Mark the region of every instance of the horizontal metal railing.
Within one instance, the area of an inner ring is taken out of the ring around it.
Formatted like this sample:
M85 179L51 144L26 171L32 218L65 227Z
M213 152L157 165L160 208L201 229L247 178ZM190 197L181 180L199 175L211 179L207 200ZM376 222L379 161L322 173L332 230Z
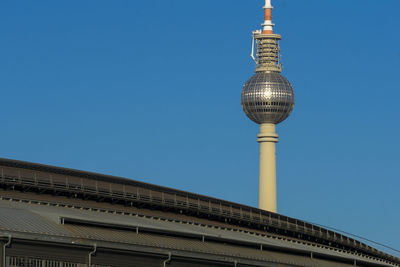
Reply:
M73 194L105 198L132 204L136 203L162 207L163 208L178 209L201 214L260 225L294 233L301 239L303 235L314 237L326 241L326 245L332 242L351 249L357 252L362 252L377 257L400 263L400 251L378 243L334 229L272 213L242 205L228 202L193 194L180 191L169 190L168 192L146 188L145 191L140 192L141 188L138 186L128 186L132 190L127 190L125 185L109 183L105 186L103 181L102 185L93 184L93 178L75 178L73 183L67 176L63 182L58 179L54 179L50 176L46 177L42 177L38 172L32 171L30 176L23 175L19 172L15 175L8 174L5 168L1 166L1 183L8 186L17 186L45 191L55 191Z

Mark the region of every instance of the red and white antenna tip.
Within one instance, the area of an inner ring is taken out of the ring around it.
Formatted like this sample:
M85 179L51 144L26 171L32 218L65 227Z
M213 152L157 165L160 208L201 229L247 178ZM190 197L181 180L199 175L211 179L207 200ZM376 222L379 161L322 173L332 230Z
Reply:
M264 8L265 10L264 23L262 24L263 28L262 34L273 34L273 29L274 25L272 22L272 9L271 0L265 0L265 4Z

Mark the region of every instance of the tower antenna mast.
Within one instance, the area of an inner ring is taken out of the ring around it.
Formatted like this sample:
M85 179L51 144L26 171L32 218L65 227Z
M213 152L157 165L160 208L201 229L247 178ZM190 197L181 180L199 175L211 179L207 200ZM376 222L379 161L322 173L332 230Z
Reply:
M273 34L273 27L275 26L272 22L272 11L273 7L271 3L271 0L265 0L264 12L264 23L262 24L263 28L263 33L266 34Z

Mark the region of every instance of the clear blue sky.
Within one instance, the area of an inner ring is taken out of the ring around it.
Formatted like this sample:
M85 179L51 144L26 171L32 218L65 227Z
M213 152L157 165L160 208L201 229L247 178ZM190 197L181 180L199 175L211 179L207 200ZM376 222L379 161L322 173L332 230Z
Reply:
M240 94L243 83L253 74L254 65L250 58L251 31L261 28L263 0L214 0L192 1L184 0L120 1L90 0L53 1L7 0L0 2L0 87L1 91L0 132L0 157L11 158L117 175L257 206L258 162L257 126L244 115L240 105ZM274 0L274 18L277 32L284 36L281 44L285 75L293 84L296 96L295 110L287 121L278 126L278 178L279 210L282 214L334 227L400 248L400 130L399 117L400 33L400 0L340 0L334 1L306 0Z

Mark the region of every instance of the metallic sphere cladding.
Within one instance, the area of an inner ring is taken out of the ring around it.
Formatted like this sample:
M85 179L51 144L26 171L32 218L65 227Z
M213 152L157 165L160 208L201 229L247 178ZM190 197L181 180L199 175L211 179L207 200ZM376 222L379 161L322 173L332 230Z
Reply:
M242 108L249 118L258 124L269 123L277 124L285 120L290 114L294 106L295 101L294 92L292 87L288 80L277 72L258 72L247 81L242 90L241 97Z

